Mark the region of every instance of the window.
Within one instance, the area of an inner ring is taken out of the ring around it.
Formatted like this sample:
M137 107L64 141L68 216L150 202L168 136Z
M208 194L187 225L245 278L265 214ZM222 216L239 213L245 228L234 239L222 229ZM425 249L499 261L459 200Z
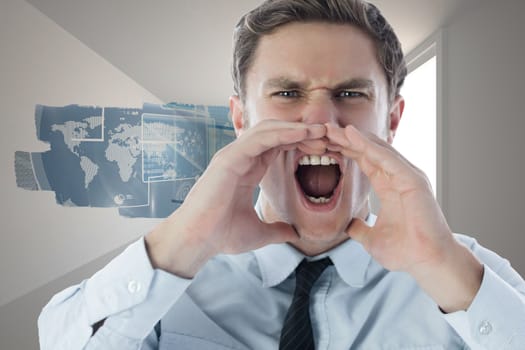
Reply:
M434 190L434 195L436 195L437 177L437 124L436 119L437 115L436 108L436 57L435 55L410 72L407 77L401 93L405 100L405 109L398 130L394 139L393 146L412 163L425 172Z
M397 150L413 164L425 172L432 186L434 193L444 212L446 213L444 193L443 168L443 157L445 145L442 139L442 132L444 125L442 109L443 101L441 72L442 68L442 34L439 32L428 39L406 56L408 74L401 92L405 100L405 108L393 145ZM376 195L372 191L371 196L371 206L372 212L378 213L380 205Z

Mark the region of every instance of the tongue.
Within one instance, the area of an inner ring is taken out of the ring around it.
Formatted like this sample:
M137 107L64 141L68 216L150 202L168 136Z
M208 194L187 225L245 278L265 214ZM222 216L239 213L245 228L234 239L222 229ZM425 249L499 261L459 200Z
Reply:
M331 166L299 166L296 175L299 183L306 195L316 197L330 197L338 182L338 168L335 164Z

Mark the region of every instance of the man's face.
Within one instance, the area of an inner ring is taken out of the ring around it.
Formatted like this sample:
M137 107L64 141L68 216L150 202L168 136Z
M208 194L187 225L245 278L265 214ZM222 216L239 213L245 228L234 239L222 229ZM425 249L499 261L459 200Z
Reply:
M331 124L342 128L351 124L360 130L373 133L390 142L399 118L389 107L386 79L378 62L374 44L368 36L353 26L322 23L293 23L284 26L272 33L261 38L252 63L246 77L246 95L243 104L238 98L234 103L237 109L232 112L238 127L243 117L250 127L265 119L275 119L316 124ZM330 248L348 238L344 232L353 217L365 218L368 213L369 182L354 162L338 153L328 151L323 157L309 155L297 149L280 153L265 175L261 183L261 203L265 222L284 221L294 226L302 241L296 244L304 252L316 253Z

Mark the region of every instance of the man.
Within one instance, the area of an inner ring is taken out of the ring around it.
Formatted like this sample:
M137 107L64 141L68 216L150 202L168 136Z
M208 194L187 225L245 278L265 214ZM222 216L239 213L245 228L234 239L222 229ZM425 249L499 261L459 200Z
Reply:
M404 101L399 92L407 71L396 35L375 7L359 0L269 0L242 18L236 30L233 71L236 95L229 102L238 139L220 151L177 211L91 278L56 295L44 309L38 321L42 349L310 349L438 349L518 349L525 344L525 282L504 259L478 245L473 239L451 233L424 175L390 146L403 113ZM304 261L323 261L299 301L304 278ZM372 186L382 203L377 218L369 212L368 194ZM251 205L252 192L259 183L261 190L256 208ZM305 316L293 323L296 314Z

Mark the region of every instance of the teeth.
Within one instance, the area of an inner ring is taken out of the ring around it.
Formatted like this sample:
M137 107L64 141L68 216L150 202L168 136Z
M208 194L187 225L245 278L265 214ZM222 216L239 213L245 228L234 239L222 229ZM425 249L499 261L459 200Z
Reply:
M313 203L319 204L323 204L328 203L331 199L332 198L318 197L319 198L315 197L307 196L308 200Z
M299 164L302 165L324 165L322 166L334 165L338 164L336 159L326 155L321 156L317 155L305 155L299 160Z
M299 165L310 165L314 166L319 165L324 166L337 165L338 163L336 159L326 155L321 156L317 155L305 155L299 159ZM325 197L320 197L306 196L308 200L312 203L319 204L325 204L331 201L332 197L327 198Z

